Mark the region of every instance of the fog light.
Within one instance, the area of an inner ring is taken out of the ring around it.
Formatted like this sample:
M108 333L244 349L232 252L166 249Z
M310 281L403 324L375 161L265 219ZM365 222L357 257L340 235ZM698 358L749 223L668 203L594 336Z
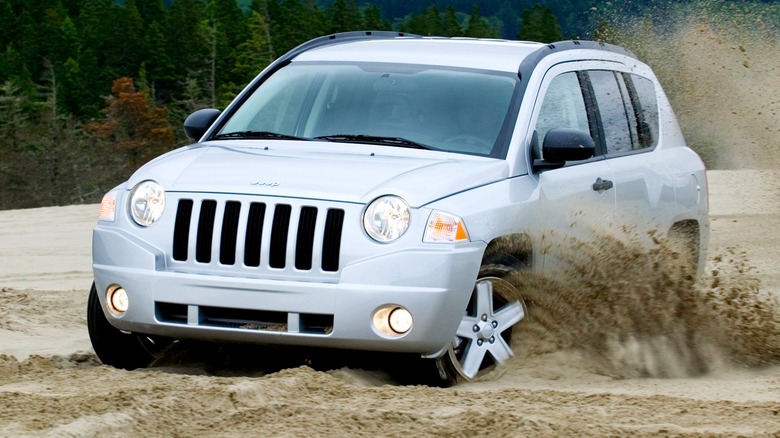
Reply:
M110 287L107 291L107 307L113 314L120 315L124 314L127 310L129 305L129 300L127 292L121 287L116 285Z
M374 313L373 320L373 325L381 334L395 337L406 334L412 328L413 320L411 313L406 309L397 305L388 305L379 309Z
M390 328L396 333L401 334L408 332L412 326L412 315L408 310L404 308L399 307L390 312L389 319L388 319Z

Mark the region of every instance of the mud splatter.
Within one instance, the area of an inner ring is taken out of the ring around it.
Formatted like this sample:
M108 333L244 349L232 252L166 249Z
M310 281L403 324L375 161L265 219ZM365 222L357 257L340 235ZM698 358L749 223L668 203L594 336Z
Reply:
M619 238L604 234L594 241L583 241L551 232L546 236L559 244L549 244L549 252L558 260L559 268L555 275L526 270L515 271L506 278L520 291L529 309L527 320L516 326L513 338L515 350L522 356L528 357L570 349L582 351L591 368L598 372L615 378L696 376L727 363L754 367L780 363L780 307L772 294L761 291L759 282L744 255L733 248L712 258L699 281L687 253L675 242L655 236L650 248L638 238ZM511 366L522 366L522 360L517 360Z

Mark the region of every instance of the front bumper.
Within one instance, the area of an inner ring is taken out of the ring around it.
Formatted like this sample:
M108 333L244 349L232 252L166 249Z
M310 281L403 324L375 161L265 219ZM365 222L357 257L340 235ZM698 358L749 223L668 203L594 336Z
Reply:
M453 338L467 306L485 247L481 241L454 245L434 245L420 244L345 263L337 276L318 281L307 279L241 277L210 272L206 274L176 271L170 267L164 251L117 227L99 227L93 233L93 271L98 294L108 321L118 329L134 332L175 338L415 353L431 355L442 351ZM372 318L377 309L389 304L403 306L413 315L413 329L401 336L387 336L373 327ZM117 317L105 309L105 291L115 284L127 290L130 305L126 314Z

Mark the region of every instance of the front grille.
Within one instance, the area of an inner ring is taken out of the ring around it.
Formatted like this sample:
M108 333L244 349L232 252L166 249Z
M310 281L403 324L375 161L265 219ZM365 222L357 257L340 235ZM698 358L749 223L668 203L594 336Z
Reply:
M249 202L181 199L178 203L173 234L172 259L183 263L193 258L197 263L210 264L217 258L220 265L231 266L242 263L246 267L266 267L282 270L291 266L300 271L310 271L314 269L315 261L319 261L319 269L328 272L337 272L339 268L341 237L344 219L344 210L333 208L320 208L313 206L294 206L282 203ZM288 254L288 249L294 250L294 254Z

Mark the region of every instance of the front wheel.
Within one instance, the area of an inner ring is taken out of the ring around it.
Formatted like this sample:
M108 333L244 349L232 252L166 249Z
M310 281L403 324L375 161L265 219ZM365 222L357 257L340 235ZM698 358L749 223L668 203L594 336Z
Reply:
M166 342L160 339L137 334L124 332L112 326L107 320L100 303L95 285L93 282L88 300L87 321L89 336L94 350L102 363L115 367L129 370L147 367L156 357L155 352L159 351Z
M513 354L511 343L512 327L524 318L527 313L525 305L514 286L506 280L496 277L483 277L476 281L470 301L447 353L435 361L439 375L444 382L453 383L460 377L466 380L473 380L486 372L493 367L508 360Z

